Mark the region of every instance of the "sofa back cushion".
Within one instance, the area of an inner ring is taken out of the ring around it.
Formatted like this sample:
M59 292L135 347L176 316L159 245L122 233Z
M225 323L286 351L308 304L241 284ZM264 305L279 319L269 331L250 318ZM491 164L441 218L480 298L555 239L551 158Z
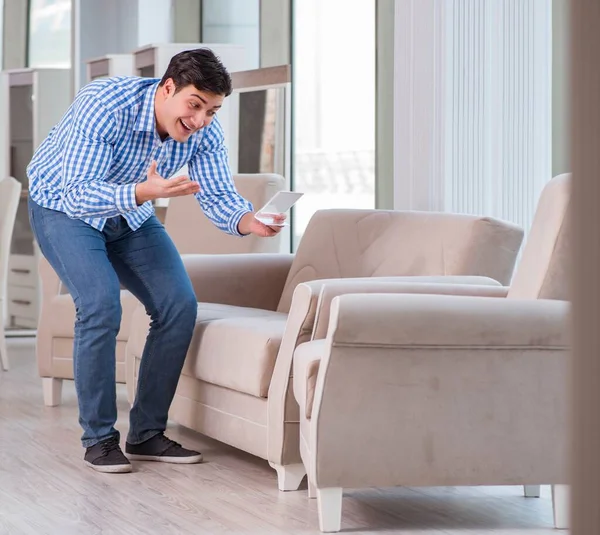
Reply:
M328 278L427 275L477 275L490 277L505 285L510 281L523 237L523 231L517 226L487 217L443 213L347 209L333 209L316 212L307 226L288 276L278 308L279 312L288 312L294 289L300 282Z

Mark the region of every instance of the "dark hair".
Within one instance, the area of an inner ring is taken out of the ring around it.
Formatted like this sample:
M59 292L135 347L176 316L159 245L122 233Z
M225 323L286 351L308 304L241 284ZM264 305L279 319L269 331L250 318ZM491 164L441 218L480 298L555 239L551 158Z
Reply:
M232 84L230 75L219 59L210 49L200 48L181 52L173 56L160 82L160 86L164 85L168 78L172 78L177 91L190 84L195 86L197 90L219 95L229 96L232 91Z

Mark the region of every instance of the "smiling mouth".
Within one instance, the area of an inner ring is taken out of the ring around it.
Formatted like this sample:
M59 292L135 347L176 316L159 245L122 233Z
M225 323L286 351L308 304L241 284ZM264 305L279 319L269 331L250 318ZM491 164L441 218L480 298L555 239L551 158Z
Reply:
M192 128L181 119L180 120L180 121L184 128L187 132L192 132L193 130L193 128Z

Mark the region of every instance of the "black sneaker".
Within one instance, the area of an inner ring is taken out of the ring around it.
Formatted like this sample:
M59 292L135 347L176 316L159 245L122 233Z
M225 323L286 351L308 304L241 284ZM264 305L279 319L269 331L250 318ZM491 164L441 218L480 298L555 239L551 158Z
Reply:
M149 461L154 461L179 464L190 464L202 462L202 454L196 451L186 449L176 442L168 438L162 433L161 433L140 444L133 445L127 442L125 450L126 455L130 460Z
M84 457L85 464L100 472L111 473L122 473L131 472L132 468L130 463L123 453L119 445L119 441L117 437L112 437L87 448Z

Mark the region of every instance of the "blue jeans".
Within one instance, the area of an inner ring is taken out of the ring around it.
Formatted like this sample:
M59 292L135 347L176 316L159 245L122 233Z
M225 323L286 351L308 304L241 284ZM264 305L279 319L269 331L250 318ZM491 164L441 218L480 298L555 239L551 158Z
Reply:
M86 448L120 433L114 427L117 417L115 373L116 337L121 324L120 283L132 292L143 304L152 321L142 357L135 403L130 412L130 425L127 441L133 444L141 443L166 429L169 408L173 398L193 332L197 310L196 297L180 256L161 223L153 215L137 231L132 231L123 217L109 218L102 233L80 220L70 218L64 213L44 208L29 200L29 215L32 228L41 250L73 297L76 309L74 337L74 375L79 407L79 423L83 429L82 444Z

